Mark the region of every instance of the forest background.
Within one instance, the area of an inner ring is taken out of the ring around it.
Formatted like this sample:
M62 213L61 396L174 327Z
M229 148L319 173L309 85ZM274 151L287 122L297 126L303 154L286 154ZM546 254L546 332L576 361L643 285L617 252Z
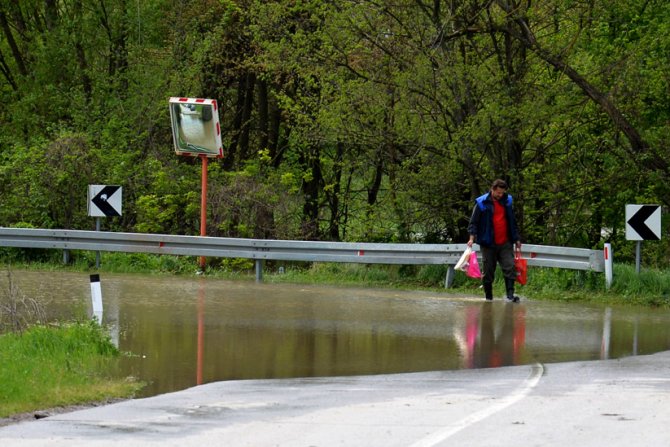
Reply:
M176 156L173 148L168 101L171 96L211 98L218 100L225 158L209 162L207 235L214 236L315 240L442 243L464 242L474 198L487 191L493 178L508 180L523 239L526 243L595 248L611 241L618 260L634 260L634 243L625 241L625 204L670 204L670 3L665 0L439 0L273 1L239 0L0 0L0 225L93 230L96 222L87 215L87 190L90 183L123 185L123 217L105 220L103 230L199 235L201 163L197 158ZM669 240L645 244L643 263L665 268L670 260Z

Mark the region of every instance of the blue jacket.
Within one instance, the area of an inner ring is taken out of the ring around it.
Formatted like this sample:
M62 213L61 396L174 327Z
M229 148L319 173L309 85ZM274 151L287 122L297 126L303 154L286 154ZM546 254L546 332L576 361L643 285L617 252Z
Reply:
M477 243L481 246L492 246L495 244L493 230L493 202L490 197L490 191L475 200L475 204L468 228L469 234L474 235ZM520 240L518 229L515 216L512 205L513 200L511 195L505 193L500 201L504 205L508 229L508 238L510 242L514 243Z

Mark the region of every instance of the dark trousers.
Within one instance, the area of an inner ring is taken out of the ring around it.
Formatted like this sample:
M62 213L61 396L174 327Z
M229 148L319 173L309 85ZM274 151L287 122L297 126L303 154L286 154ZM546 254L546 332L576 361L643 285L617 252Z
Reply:
M516 272L514 264L514 248L511 242L500 245L496 245L488 247L480 246L480 251L482 256L483 270L482 282L485 287L492 284L494 280L496 268L499 262L505 279L516 280Z

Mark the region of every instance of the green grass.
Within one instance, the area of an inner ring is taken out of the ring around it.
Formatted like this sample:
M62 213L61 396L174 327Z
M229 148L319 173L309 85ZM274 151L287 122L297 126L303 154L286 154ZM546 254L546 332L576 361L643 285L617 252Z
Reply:
M56 326L33 326L21 333L7 333L0 336L0 411L0 417L42 409L108 400L112 398L131 397L141 384L135 381L112 377L119 353L102 328L93 322L64 324Z
M606 289L604 273L548 268L529 268L528 283L523 286L517 284L516 293L532 299L589 302L593 303L637 305L656 307L670 307L670 272L656 269L646 269L637 274L633 266L622 264L614 264L613 281L611 288ZM287 268L283 274L264 274L264 281L273 282L320 283L410 289L444 290L447 266L376 266L356 264L322 264L316 263L310 268ZM480 281L469 278L462 272L456 272L453 285L449 292L483 295ZM498 296L505 294L501 271L498 271L494 285L494 293Z

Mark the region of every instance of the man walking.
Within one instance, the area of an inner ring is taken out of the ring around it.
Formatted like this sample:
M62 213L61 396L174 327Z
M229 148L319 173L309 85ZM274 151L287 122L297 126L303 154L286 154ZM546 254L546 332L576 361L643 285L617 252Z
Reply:
M472 246L475 242L479 244L483 262L483 284L486 300L493 300L493 284L497 264L500 264L504 276L507 300L511 302L518 302L519 298L514 293L516 274L514 263L514 245L518 251L522 248L512 204L512 196L507 193L508 185L504 180L496 179L492 184L489 192L477 198L475 204L468 228L469 236L468 246Z

